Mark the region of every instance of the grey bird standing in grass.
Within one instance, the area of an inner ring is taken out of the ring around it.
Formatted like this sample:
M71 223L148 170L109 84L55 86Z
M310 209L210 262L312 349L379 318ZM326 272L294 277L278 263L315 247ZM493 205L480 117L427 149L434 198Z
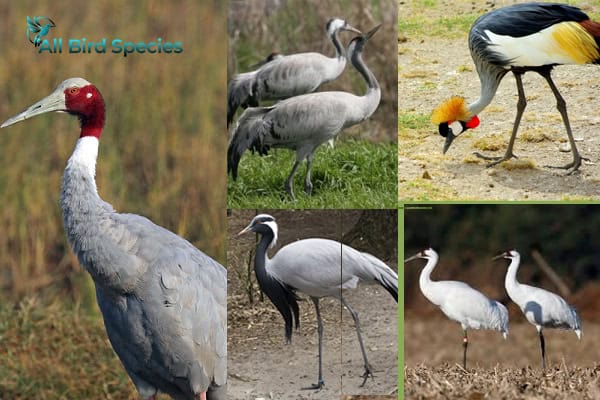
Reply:
M379 25L366 34L353 38L348 47L348 56L352 64L365 80L367 84L366 94L362 96L340 91L311 93L283 100L269 107L248 108L239 119L228 147L228 169L234 180L237 178L240 159L246 149L256 151L261 155L266 155L271 147L281 147L296 151L296 160L284 186L287 192L294 200L293 185L293 178L300 163L305 159L307 167L304 186L305 191L309 196L312 192L311 167L314 154L317 147L337 137L341 130L359 123L370 117L378 107L381 96L380 86L375 77L362 60L362 52L367 42L380 27Z
M160 390L178 400L226 400L226 365L227 361L226 336L226 269L184 239L140 216L133 214L120 214L98 196L95 180L95 169L99 143L105 120L105 106L101 95L95 86L81 78L71 78L61 83L53 93L3 123L2 128L46 112L61 111L77 116L81 125L81 134L63 175L61 202L65 232L69 241L81 264L90 274L95 284L97 300L111 344L143 399L152 400Z
M291 342L293 323L299 327L299 309L297 301L296 291L308 294L315 305L318 327L318 345L319 357L318 382L307 389L321 389L324 385L322 370L323 325L320 313L319 300L323 297L332 297L341 301L351 314L354 321L365 368L362 385L363 387L369 376L373 376L372 368L368 361L362 338L358 315L343 297L343 291L355 289L358 283L379 284L391 294L396 302L398 298L398 280L397 273L387 266L384 262L369 254L358 251L337 241L317 238L300 240L291 243L281 248L271 260L267 256L267 249L275 245L277 239L278 227L273 216L266 214L260 214L255 217L248 226L239 233L255 232L261 236L255 255L255 272L260 288L270 299L284 318L286 341Z
M582 333L581 320L575 309L559 296L546 290L528 285L519 283L516 277L520 262L520 254L514 250L510 250L495 257L494 260L505 258L510 260L510 262L505 279L505 287L508 294L512 301L518 305L528 321L536 327L540 342L542 361L542 369L545 369L545 340L542 332L543 328L557 328L574 330L579 340Z
M301 53L282 56L273 54L275 57L268 57L257 70L238 74L228 83L228 104L227 127L231 124L235 113L238 107L258 107L261 100L278 100L313 92L321 85L337 78L344 70L346 63L346 54L338 36L339 31L349 31L361 34L359 30L349 25L346 21L339 18L331 18L326 25L326 32L333 44L336 53L334 57L328 57L317 52Z

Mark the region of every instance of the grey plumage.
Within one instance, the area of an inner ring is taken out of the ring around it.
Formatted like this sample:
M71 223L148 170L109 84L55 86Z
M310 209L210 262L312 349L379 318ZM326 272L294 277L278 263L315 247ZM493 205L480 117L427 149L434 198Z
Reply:
M207 399L225 400L227 350L226 345L226 269L182 238L138 215L118 213L98 196L94 177L99 140L104 122L104 102L96 88L82 78L72 78L62 83L51 95L4 123L3 127L44 112L65 111L79 116L81 121L81 135L63 175L61 199L64 226L67 238L81 265L90 273L95 285L98 304L102 313L107 333L113 347L143 399L153 399L157 391L165 392L175 399L188 400L203 398L205 391Z
M253 71L238 74L232 78L228 85L228 96L227 127L231 123L238 107L257 107L262 100L279 100L315 91L321 85L335 79L343 72L346 62L346 56L338 36L339 31L350 31L361 34L361 32L340 18L333 18L326 23L326 32L333 44L336 52L335 57L328 57L322 54L314 52L286 55L272 54L259 64L259 68Z
M261 214L256 216L240 234L248 232L255 232L262 235L255 254L255 273L260 286L284 317L286 340L291 342L292 326L292 315L298 328L299 323L296 291L309 295L314 304L317 316L319 347L319 362L318 383L311 388L321 388L324 384L322 373L322 344L323 326L320 314L319 299L323 297L333 297L340 300L352 315L354 321L364 363L363 386L373 371L368 361L361 335L360 324L357 314L344 298L344 291L357 288L358 282L381 285L390 293L396 302L398 297L398 280L397 273L380 260L370 254L357 251L351 247L332 240L316 238L299 240L288 244L280 249L271 260L267 256L267 248L276 243L278 228L274 218L267 214Z
M313 155L318 146L336 137L342 129L359 123L371 116L379 104L381 96L380 86L372 73L363 62L361 54L367 41L377 30L379 26L365 34L352 39L348 47L348 55L353 65L366 81L367 89L365 95L359 96L345 92L323 92L307 94L290 98L279 102L272 106L259 108L248 108L239 119L228 147L228 170L236 180L238 174L238 167L241 157L247 148L262 155L266 155L271 147L287 148L296 151L296 161L286 181L285 189L293 199L293 178L297 168L305 158L307 162L307 171L305 177L305 190L309 195L312 191L312 184L310 178Z

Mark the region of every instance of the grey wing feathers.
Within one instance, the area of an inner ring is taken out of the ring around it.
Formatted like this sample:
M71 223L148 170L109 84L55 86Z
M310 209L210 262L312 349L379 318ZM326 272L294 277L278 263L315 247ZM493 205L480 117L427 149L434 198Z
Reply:
M234 180L237 178L238 170L238 166L242 155L247 148L262 155L268 154L269 146L265 144L265 137L269 134L271 123L263 118L274 108L272 107L263 107L261 108L250 108L245 111L239 119L233 135L229 144L227 158L228 173L231 172Z
M490 300L491 309L492 316L491 314L490 323L491 327L502 332L506 339L509 329L509 322L508 311L506 307L501 303L494 300Z
M382 261L375 257L367 253L361 253L364 258L368 261L371 267L371 272L373 276L373 279L383 286L394 298L397 303L398 299L398 277L396 272L395 272L388 266Z
M258 106L258 98L256 97L253 89L256 72L252 70L252 72L238 74L229 82L228 87L227 119L227 128L231 123L238 107L254 107Z
M150 341L153 352L148 365L126 366L128 370L143 370L137 374L153 376L152 366L156 364L161 366L160 378L174 382L186 378L193 391L206 390L209 385L223 385L226 380L226 274L225 268L184 239L140 216L129 214L113 214L115 226L126 227L126 231L121 231L118 236L118 243L139 260L139 264L146 266L146 271L138 277L135 294L143 311L141 324L144 328L145 341Z

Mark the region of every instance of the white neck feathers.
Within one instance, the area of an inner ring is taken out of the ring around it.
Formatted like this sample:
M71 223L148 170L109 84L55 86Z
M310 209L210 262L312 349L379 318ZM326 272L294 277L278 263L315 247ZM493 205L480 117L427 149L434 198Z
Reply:
M67 169L76 168L84 171L88 174L95 187L95 170L98 151L99 141L96 137L90 136L85 136L78 139L74 150L67 164Z

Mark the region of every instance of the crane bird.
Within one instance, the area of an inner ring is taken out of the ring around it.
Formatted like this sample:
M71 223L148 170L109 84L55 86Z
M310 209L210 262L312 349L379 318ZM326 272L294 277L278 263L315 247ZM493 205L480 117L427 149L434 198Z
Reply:
M405 263L417 259L426 259L427 262L420 275L419 284L421 291L426 298L440 309L448 318L461 324L463 331L463 368L466 369L466 359L468 344L467 329L488 329L500 331L505 340L508 334L509 327L508 312L505 306L499 302L488 298L480 292L465 283L457 281L432 281L430 276L439 259L437 252L430 247L405 260Z
M493 258L494 260L505 258L511 260L507 272L505 279L505 287L508 294L512 301L518 305L528 321L536 327L540 341L542 360L542 369L545 369L545 341L542 330L544 328L557 328L574 330L579 340L582 334L581 321L575 309L571 306L561 297L553 293L543 289L519 283L516 277L520 262L520 254L515 250L509 250Z
M293 178L300 163L305 159L307 167L304 186L305 192L310 195L313 187L310 179L312 162L315 150L318 146L335 138L342 129L359 123L370 117L379 105L381 94L380 86L375 77L362 60L362 52L366 43L381 26L380 24L366 34L353 38L348 47L348 55L352 64L363 77L367 84L366 95L360 96L345 92L321 92L302 95L283 100L270 107L247 108L239 119L228 147L228 172L232 173L233 180L237 178L240 159L246 149L257 151L261 155L266 155L271 147L281 147L296 150L296 160L286 181L285 188L288 194L293 198Z
M228 85L228 100L227 123L228 128L231 123L238 107L257 107L260 100L279 100L315 91L320 85L335 80L344 70L346 63L346 54L338 36L339 31L350 31L361 35L362 32L348 24L345 20L338 18L332 18L326 24L326 31L335 49L335 57L328 57L322 54L314 52L292 54L283 56L275 53L258 64L259 69L234 76Z
M361 252L339 242L327 239L315 238L299 240L286 245L279 250L271 260L267 255L267 249L276 245L278 230L275 218L267 214L258 214L238 235L253 231L261 236L255 255L254 267L257 280L261 289L270 299L284 318L286 342L291 344L293 321L297 329L299 325L299 310L296 292L302 292L310 297L315 306L318 328L318 349L319 353L318 382L307 389L321 389L324 385L322 370L323 325L320 313L319 300L324 297L333 297L339 300L348 310L353 318L364 363L363 386L372 374L372 368L368 361L362 338L358 315L343 296L343 291L356 288L358 283L379 284L389 292L397 303L398 291L398 274L380 260L369 254Z
M48 96L3 123L2 128L43 113L54 111L66 112L79 117L81 128L80 135L73 153L68 162L62 180L61 205L66 236L81 265L89 272L95 284L97 300L111 344L141 396L145 400L154 399L157 391L167 393L175 399L214 399L221 400L226 398L226 269L182 238L138 215L118 213L98 196L95 180L95 171L99 142L105 122L105 106L102 96L96 87L82 78L72 78L64 81Z
M479 17L472 26L469 35L469 48L481 82L481 91L480 98L467 106L463 98L455 96L441 104L432 114L432 122L438 125L439 134L446 138L443 152L446 152L455 138L470 128L476 128L479 124L478 114L491 102L502 79L509 71L513 73L516 80L518 95L517 112L507 150L503 157L489 157L475 153L479 157L489 161L488 167L510 159L514 157L513 148L518 128L527 103L522 82L522 75L528 71L537 72L546 80L557 101L557 108L563 120L573 156L573 161L566 165L552 168L567 169L569 174L579 169L583 160L589 160L579 155L568 118L566 103L552 79L551 72L554 66L564 64L577 64L600 63L600 23L593 21L578 8L564 4L546 3L523 3L501 8L487 13ZM450 125L454 125L459 130L456 135Z

